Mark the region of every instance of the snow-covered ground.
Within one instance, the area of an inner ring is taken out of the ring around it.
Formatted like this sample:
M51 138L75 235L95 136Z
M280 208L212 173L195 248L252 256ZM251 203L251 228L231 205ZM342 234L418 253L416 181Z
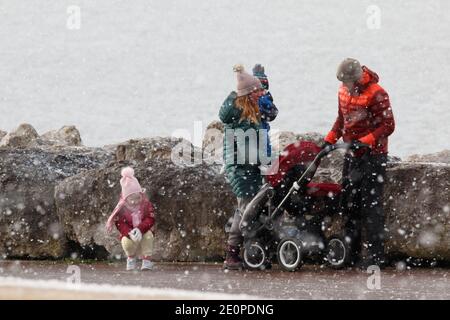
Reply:
M233 300L242 299L248 300L261 299L256 296L252 296L244 294L230 294L166 288L146 288L139 286L130 286L106 284L86 283L75 283L65 282L58 280L35 280L13 277L0 277L0 300L9 299L31 300L56 299L80 299L87 300L124 299L169 300Z
M380 74L382 84L390 94L397 122L397 130L391 140L391 153L403 156L413 153L435 152L449 147L450 129L449 89L450 85L450 2L446 0L372 1L362 0L274 1L262 0L236 1L212 0L208 1L142 0L80 0L26 1L2 0L0 7L0 109L0 129L11 130L22 122L31 123L41 132L74 123L80 129L86 145L101 145L136 137L172 134L177 129L193 130L195 120L200 120L204 125L217 118L218 107L235 84L232 65L240 61L249 67L256 62L263 63L270 78L270 87L281 113L272 127L282 130L327 132L337 113L336 94L338 84L335 75L336 65L347 56L356 57ZM67 29L68 5L78 5L81 11L81 29L73 30ZM371 5L377 5L380 11L380 29L373 29L372 10Z
M396 268L389 268L378 273L352 270L334 270L311 265L306 265L296 272L282 272L276 264L272 270L264 271L224 271L221 264L166 264L158 263L153 271L139 272L124 271L125 263L108 263L104 262L79 264L68 264L64 262L38 261L0 261L0 299L119 299L252 299L256 298L279 299L450 299L449 269L432 268L409 269L404 262L399 262Z

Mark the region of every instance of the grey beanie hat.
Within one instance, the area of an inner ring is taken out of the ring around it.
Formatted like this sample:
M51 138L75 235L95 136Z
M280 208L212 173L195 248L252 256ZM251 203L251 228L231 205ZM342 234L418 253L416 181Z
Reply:
M339 81L346 82L354 82L358 81L361 77L363 72L361 65L358 60L352 58L348 58L343 61L342 61L338 67L337 72L337 78Z
M238 64L233 67L234 72L238 73L237 74L237 96L239 97L247 95L254 91L254 90L262 88L262 86L260 80L256 77L247 73L242 65Z

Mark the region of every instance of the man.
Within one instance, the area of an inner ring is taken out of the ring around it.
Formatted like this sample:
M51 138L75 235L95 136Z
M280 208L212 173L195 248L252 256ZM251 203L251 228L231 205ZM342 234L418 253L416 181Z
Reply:
M384 251L384 236L385 232L382 194L385 178L388 148L388 138L393 132L395 128L395 123L388 95L384 89L378 84L379 76L353 58L347 58L338 66L337 77L342 83L339 89L338 98L338 116L331 130L325 138L325 145L336 143L341 136L345 142L358 141L369 146L369 150L362 149L354 152L348 152L345 157L343 172L343 188L342 207L344 215L347 219L346 231L351 240L352 257L353 263L365 268L370 265L378 265L382 267L385 262ZM361 247L361 237L364 229L367 240L367 255L364 259L360 257Z

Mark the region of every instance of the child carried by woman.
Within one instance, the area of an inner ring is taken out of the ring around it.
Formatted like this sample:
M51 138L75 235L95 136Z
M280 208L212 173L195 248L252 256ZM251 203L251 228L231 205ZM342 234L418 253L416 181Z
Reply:
M261 117L261 121L262 129L266 130L267 134L266 140L267 144L267 156L271 158L272 150L269 133L270 129L270 125L269 122L274 121L278 114L278 110L273 101L273 97L269 90L269 83L267 75L265 73L265 68L260 64L256 64L253 69L253 75L260 80L263 92L263 95L259 97L258 102L259 109Z

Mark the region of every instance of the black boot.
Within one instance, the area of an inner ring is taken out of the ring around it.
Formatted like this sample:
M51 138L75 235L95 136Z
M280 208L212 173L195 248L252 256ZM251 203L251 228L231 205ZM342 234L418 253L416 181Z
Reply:
M227 245L226 257L223 268L225 269L232 270L241 270L243 267L242 259L240 257L240 248L237 246L235 246Z

